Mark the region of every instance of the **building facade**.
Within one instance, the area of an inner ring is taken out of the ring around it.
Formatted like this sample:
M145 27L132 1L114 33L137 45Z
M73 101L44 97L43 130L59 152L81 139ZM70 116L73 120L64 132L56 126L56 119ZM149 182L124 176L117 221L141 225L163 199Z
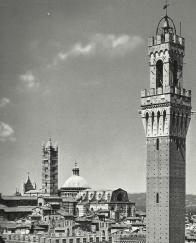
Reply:
M52 142L50 138L49 140L44 146L43 144L42 153L42 191L47 194L52 195L57 194L58 192L58 146L52 144Z
M186 147L186 137L191 115L191 91L183 89L183 59L185 52L185 41L183 37L176 34L176 29L173 20L166 15L159 22L157 27L156 36L148 39L148 51L150 70L150 90L145 90L141 92L141 114L147 140L147 197L146 201L147 225L147 234L146 243L184 243L185 239L185 229L184 225L185 219L185 169Z
M76 208L77 208L77 212L78 216L82 216L86 215L91 212L92 213L101 214L99 215L104 215L109 218L112 218L118 220L131 216L135 216L135 203L134 203L130 201L129 202L128 193L124 190L120 188L116 190L96 190L88 189L80 192L77 197L78 201Z

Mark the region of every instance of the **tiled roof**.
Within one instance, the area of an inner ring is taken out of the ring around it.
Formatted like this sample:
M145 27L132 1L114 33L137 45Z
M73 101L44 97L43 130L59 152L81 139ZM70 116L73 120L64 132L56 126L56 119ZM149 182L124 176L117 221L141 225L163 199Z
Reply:
M6 221L8 222L1 222L0 225L2 228L13 229L17 228L16 227L16 223L14 222Z
M1 198L4 200L37 200L37 197L35 196L2 196Z
M0 204L0 210L5 208L8 207L2 204Z
M57 214L64 216L73 216L73 214L71 214L62 209L59 209L57 212Z
M31 224L29 223L20 223L22 224L18 224L17 223L16 228L30 228L31 226Z
M6 212L31 212L34 207L35 206L19 206L17 207L7 207L3 210Z

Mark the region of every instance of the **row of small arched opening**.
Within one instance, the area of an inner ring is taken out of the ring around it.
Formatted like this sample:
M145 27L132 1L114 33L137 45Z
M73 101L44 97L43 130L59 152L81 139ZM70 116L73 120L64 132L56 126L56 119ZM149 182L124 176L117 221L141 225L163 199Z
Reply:
M182 130L184 128L186 132L186 130L188 123L188 114L183 114L185 113L180 114L180 112L173 112L172 114L171 121L172 129L177 129L177 133L179 128L180 129ZM153 132L155 120L155 114L154 110L151 114L151 128ZM156 115L157 121L157 131L159 131L160 121L161 114L159 110ZM166 110L164 110L162 114L163 118L163 126L162 128L164 133L165 128L166 114ZM145 116L146 122L146 132L149 124L149 119L150 117L148 111Z
M159 110L156 115L157 121L157 131L159 131L160 121L161 114ZM152 112L151 117L151 128L153 132L155 119L155 114L156 113ZM166 115L166 111L164 110L162 115L163 117L163 133L165 128ZM149 117L150 117L148 112L147 112L145 117L146 119L146 132L149 124Z

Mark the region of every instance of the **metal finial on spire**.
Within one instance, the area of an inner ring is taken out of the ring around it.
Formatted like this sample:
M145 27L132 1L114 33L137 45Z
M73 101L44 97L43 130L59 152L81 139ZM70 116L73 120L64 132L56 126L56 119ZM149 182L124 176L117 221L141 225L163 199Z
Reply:
M169 5L167 0L166 1L166 2L164 6L163 7L164 10L165 8L166 14L167 17L167 9L170 4Z

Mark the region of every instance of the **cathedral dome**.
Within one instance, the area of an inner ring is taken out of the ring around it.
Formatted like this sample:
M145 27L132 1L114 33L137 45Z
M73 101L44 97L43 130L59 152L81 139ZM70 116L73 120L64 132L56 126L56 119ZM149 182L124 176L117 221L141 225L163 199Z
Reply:
M67 179L63 185L63 188L78 188L85 189L90 188L87 182L84 178L79 175L79 168L75 162L75 166L72 171L73 173L73 175Z
M89 188L87 181L82 177L78 175L73 175L67 179L63 185L63 188Z

